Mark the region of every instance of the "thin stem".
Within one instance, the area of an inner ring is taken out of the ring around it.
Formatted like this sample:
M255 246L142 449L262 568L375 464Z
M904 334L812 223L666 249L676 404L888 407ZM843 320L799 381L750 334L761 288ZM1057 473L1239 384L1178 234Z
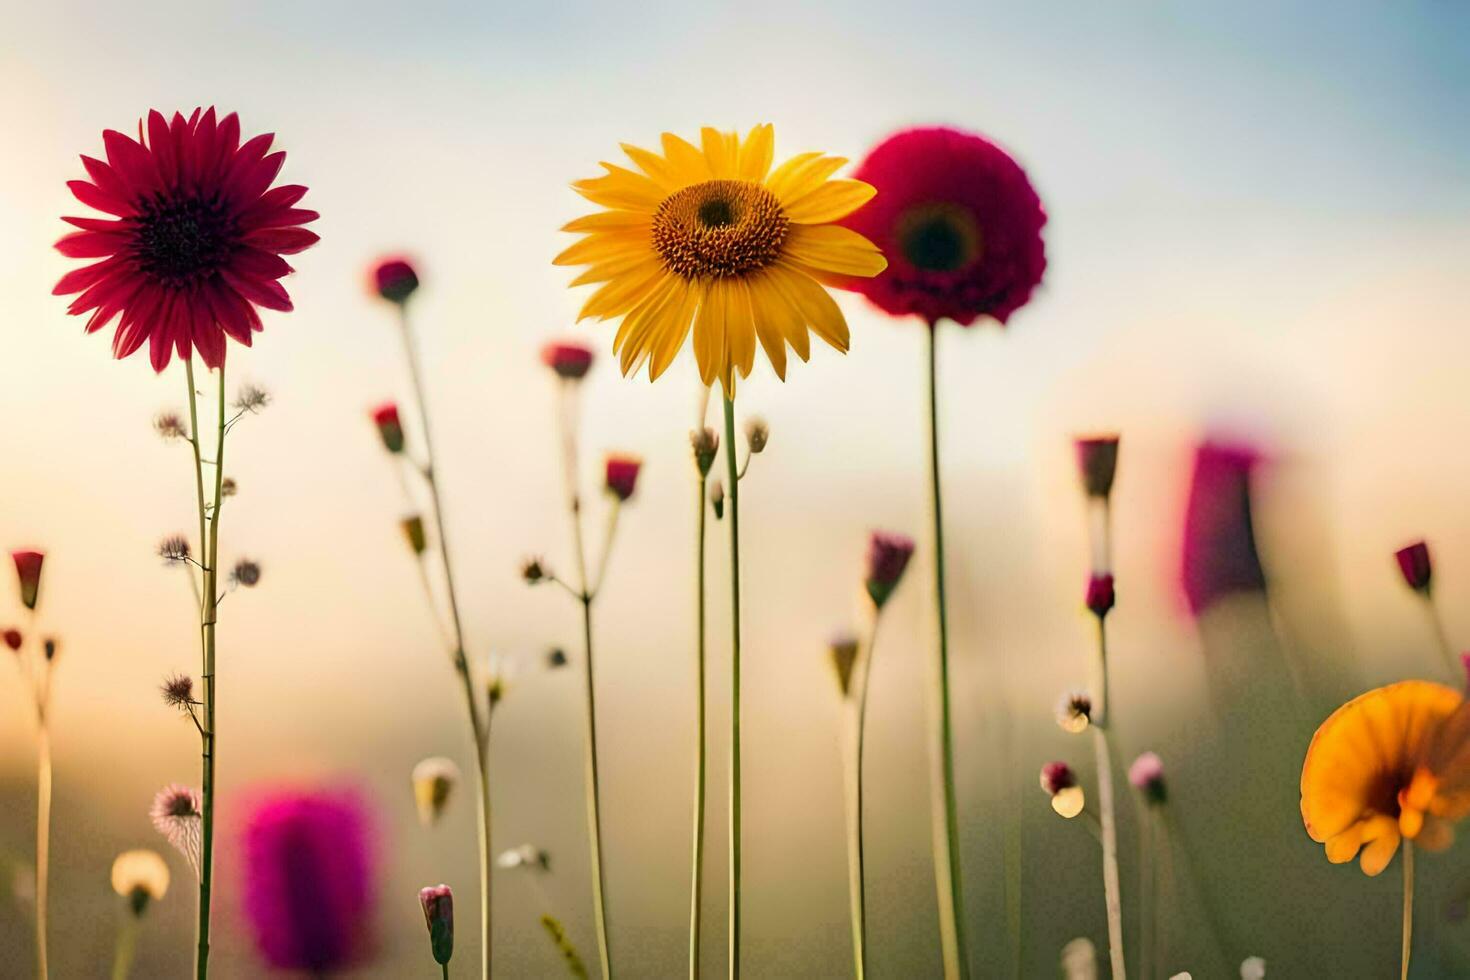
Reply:
M729 778L729 957L729 976L734 980L740 976L741 885L741 710L740 658L741 654L738 477L735 448L734 403L727 394L724 399L725 458L727 465L728 485L726 489L730 529L730 571L732 644L731 653L731 724Z
M1155 852L1157 845L1157 831L1151 805L1143 803L1141 810L1140 873L1139 877L1140 933L1139 951L1140 961L1139 977L1150 978L1153 966L1157 961L1157 862Z
M609 508L602 549L598 562L596 574L587 588L589 597L595 597L600 591L606 572L621 513L621 500L614 496Z
M431 428L417 349L405 304L399 303L401 334L424 439L426 461L424 475L429 492L451 618L454 649L452 653L454 667L461 681L476 756L478 781L477 804L481 910L482 977L486 980L491 976L492 956L492 867L488 727L488 720L483 723L465 648L464 635L436 472Z
M950 701L948 641L937 384L937 323L931 323L928 333L927 385L928 391L928 437L937 635L935 686L932 697L933 731L931 745L931 775L933 850L945 978L969 978L969 965L965 942Z
M689 956L689 977L696 980L700 971L700 939L702 915L703 877L705 831L706 769L706 602L705 561L707 514L708 505L706 501L707 479L702 474L697 482L696 593L697 625L696 657L697 677L697 701L695 787L693 813Z
M124 918L119 928L115 948L113 967L111 976L113 980L126 980L130 972L135 953L139 918L137 914L130 912Z
M448 980L449 974L448 965L447 961L441 964L442 972L442 976L443 980Z
M35 917L37 969L39 977L43 980L48 976L47 912L48 903L50 815L51 811L53 778L49 731L44 704L38 703L39 726L38 739L38 789L36 847L36 872L35 883L36 913Z
M1126 977L1122 925L1122 908L1112 767L1108 731L1110 720L1107 710L1107 654L1105 620L1099 616L1098 664L1101 680L1101 690L1093 723L1089 726L1093 733L1097 775L1103 859L1103 872L1111 970L1112 976L1118 980Z
M593 666L592 621L592 598L584 592L582 600L584 636L584 670L587 717L585 748L586 799L591 863L592 867L594 913L600 963L604 980L609 980L612 976L607 922L602 855L602 838L600 814L600 785L597 746L595 690Z
M1437 646L1456 684L1463 684L1465 679L1447 634L1440 611L1430 592L1423 592L1424 604L1435 638Z
M873 609L866 646L854 667L851 698L848 703L848 741L849 754L846 783L848 791L847 820L849 892L855 976L860 980L866 976L867 958L864 831L864 750L869 681L879 621L879 610Z
M1406 839L1403 843L1403 901L1402 924L1401 965L1401 980L1408 980L1412 940L1414 884L1414 851L1412 841Z

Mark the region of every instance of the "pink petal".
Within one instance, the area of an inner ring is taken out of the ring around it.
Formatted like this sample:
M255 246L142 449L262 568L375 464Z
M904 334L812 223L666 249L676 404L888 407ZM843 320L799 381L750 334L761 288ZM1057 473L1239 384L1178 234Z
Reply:
M221 270L221 276L235 291L248 300L265 308L285 312L291 311L294 307L286 291L278 283L270 281L255 280L235 275L228 270Z
M73 270L64 275L54 288L52 294L59 296L79 292L99 281L112 270L120 265L121 259L109 258L97 263Z
M71 180L66 184L78 200L94 209L122 217L127 217L135 214L135 209L127 202L106 193L87 181Z
M130 236L112 234L110 235L87 231L79 231L68 234L56 242L54 247L64 255L73 258L99 258L112 255L128 245Z
M299 228L262 229L248 234L244 238L249 245L281 254L294 254L302 251L319 241L319 236L311 231Z

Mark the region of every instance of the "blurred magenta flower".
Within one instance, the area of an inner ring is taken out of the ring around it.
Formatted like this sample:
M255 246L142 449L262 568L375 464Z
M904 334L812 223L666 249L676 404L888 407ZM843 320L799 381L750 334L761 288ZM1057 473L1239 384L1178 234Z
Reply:
M52 290L55 295L81 294L67 309L72 316L92 312L85 330L95 332L120 315L113 341L114 357L127 358L149 340L151 366L161 373L175 352L184 359L197 350L208 368L224 364L226 335L247 347L262 326L256 307L289 312L293 304L279 280L294 270L281 256L300 252L318 241L318 235L299 226L318 219L318 212L294 207L308 190L300 185L272 186L285 160L285 152L269 152L274 134L263 134L240 144L240 121L234 112L218 121L214 107L168 118L152 109L136 140L113 129L103 132L107 161L81 156L90 179L67 182L78 201L116 220L71 216L62 219L80 229L58 240L55 248L68 257L100 260L66 274Z
M11 553L17 572L23 604L30 609L35 609L37 603L44 553L33 550L18 550Z
M1128 772L1129 783L1140 791L1150 803L1163 803L1167 797L1164 767L1161 758L1153 751L1146 751L1138 756L1130 766Z
M370 414L379 434L384 447L390 453L397 454L405 449L405 437L396 403L386 402L373 409Z
M915 548L913 539L900 534L875 531L870 535L865 583L867 593L877 608L882 608L900 581Z
M605 489L621 502L626 502L634 493L642 462L636 457L614 454L607 458L605 466Z
M370 815L360 797L351 792L271 792L248 809L242 840L244 910L260 955L274 967L324 973L361 963L371 952L374 932L375 866Z
M0 632L0 637L11 650L18 652L23 644L23 635L18 629L12 628L7 628Z
M1431 586L1432 576L1432 565L1430 552L1427 542L1420 540L1402 548L1395 553L1396 561L1406 584L1415 591L1427 592Z
M589 372L593 357L593 351L588 346L573 342L553 342L544 346L541 351L541 361L562 380L580 380Z
M1086 606L1095 615L1101 619L1115 606L1114 576L1109 575L1094 575L1089 578L1086 593Z
M946 317L966 327L985 314L1004 324L1012 313L1026 303L1041 280L1047 262L1041 233L1047 215L1025 172L1009 154L982 136L950 128L933 127L904 130L889 137L870 152L852 176L877 188L877 197L840 222L873 242L889 260L887 269L871 279L854 279L846 283L891 315L914 314L931 323Z
M382 298L394 303L403 304L419 288L419 280L414 268L405 257L389 257L379 260L372 268L370 280L372 289Z
M1237 445L1220 444L1207 440L1197 447L1186 509L1182 550L1182 586L1191 611L1197 615L1221 597L1233 593L1265 590L1266 582L1257 551L1251 513L1251 474L1261 458L1255 450Z

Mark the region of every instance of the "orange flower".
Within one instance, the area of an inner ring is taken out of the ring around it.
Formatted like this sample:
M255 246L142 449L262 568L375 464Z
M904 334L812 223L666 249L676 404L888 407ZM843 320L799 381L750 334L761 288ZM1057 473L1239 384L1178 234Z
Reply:
M1390 862L1404 838L1428 850L1443 850L1453 841L1453 823L1470 813L1470 706L1459 692L1435 682L1408 680L1372 690L1342 705L1319 727L1308 749L1300 782L1302 816L1309 836L1324 845L1329 861L1343 864L1361 853L1360 864L1366 875L1379 875Z

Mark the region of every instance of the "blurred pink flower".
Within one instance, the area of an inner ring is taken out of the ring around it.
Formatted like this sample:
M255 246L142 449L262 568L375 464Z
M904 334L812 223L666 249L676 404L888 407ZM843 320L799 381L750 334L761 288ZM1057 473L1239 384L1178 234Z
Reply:
M605 486L607 491L613 495L621 502L625 502L631 498L634 493L642 462L636 457L615 454L607 457L605 472Z
M44 553L33 550L15 550L12 554L20 585L22 602L28 609L34 609L37 603Z
M391 302L402 304L417 290L419 283L416 271L405 257L390 257L379 260L370 271L370 286L380 297Z
M1255 450L1241 446L1204 441L1196 450L1184 522L1182 550L1182 587L1191 612L1197 615L1226 594L1265 590L1266 582L1257 551L1251 512L1251 474L1261 458Z
M1110 575L1094 575L1089 578L1086 593L1086 606L1094 614L1100 618L1104 617L1115 605L1114 576Z
M898 584L915 549L915 542L905 535L876 531L870 535L865 582L866 590L876 607L881 608Z
M588 346L573 342L555 342L545 345L541 350L541 361L563 380L580 380L588 373L593 359L593 351Z
M376 885L371 822L366 806L355 793L279 791L258 800L247 812L241 850L244 862L243 907L259 952L271 966L323 974L362 962L371 953Z
M1432 580L1432 565L1430 552L1427 543L1421 540L1413 543L1402 548L1395 553L1395 558L1404 580L1409 587L1417 591L1426 591L1430 588Z

